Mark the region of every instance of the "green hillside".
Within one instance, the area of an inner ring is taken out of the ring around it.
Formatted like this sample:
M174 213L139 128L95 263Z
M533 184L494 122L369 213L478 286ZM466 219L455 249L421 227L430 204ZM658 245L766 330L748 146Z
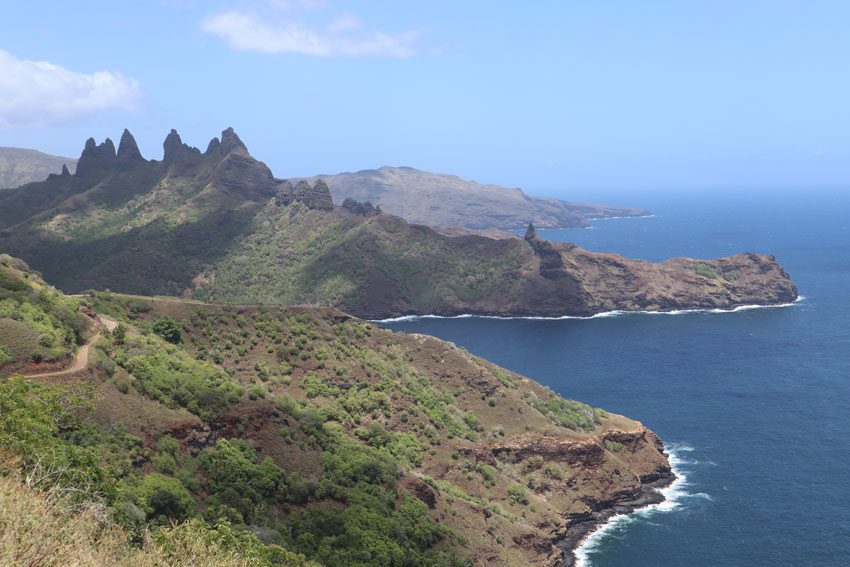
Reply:
M583 518L590 506L642 490L640 484L668 476L670 470L656 437L638 423L560 397L539 385L432 337L399 335L330 308L236 307L173 299L147 299L101 291L72 299L51 291L52 300L87 312L103 325L86 368L71 376L44 374L32 379L0 367L0 445L12 483L0 484L0 500L24 498L34 517L48 517L83 537L73 548L92 557L160 557L176 537L175 566L186 549L197 549L201 557L225 557L237 550L254 565L302 565L311 560L326 566L376 565L464 565L485 560L495 566L539 561L560 554L549 526L569 526L569 517ZM62 492L67 510L103 510L96 516L44 510L43 499ZM93 522L111 534L109 550L88 538ZM22 264L8 259L22 280L39 281Z

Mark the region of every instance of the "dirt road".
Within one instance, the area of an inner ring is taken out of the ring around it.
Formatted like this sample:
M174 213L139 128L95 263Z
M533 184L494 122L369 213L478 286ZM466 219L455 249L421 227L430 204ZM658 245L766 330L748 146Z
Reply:
M118 323L110 319L102 317L98 317L96 321L97 332L93 334L89 340L79 348L75 355L73 362L69 367L61 370L36 374L25 374L23 375L32 378L40 378L66 376L83 370L88 367L89 357L89 353L92 346L101 335L101 330L105 328L111 331L117 327Z

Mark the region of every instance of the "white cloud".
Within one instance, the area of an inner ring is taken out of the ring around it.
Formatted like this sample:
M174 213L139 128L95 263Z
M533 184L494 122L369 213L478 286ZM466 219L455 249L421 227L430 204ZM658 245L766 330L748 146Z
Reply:
M0 125L47 125L75 120L99 111L114 109L129 111L136 108L140 95L138 81L114 72L100 71L89 74L75 72L54 64L42 61L21 60L6 51L0 50Z
M414 55L413 44L419 34L413 30L395 34L366 30L359 18L351 14L344 14L334 19L327 26L315 27L287 17L265 18L254 12L232 10L210 16L202 21L202 29L225 40L232 49L274 54L283 53L295 53L326 57L338 55L349 56L366 56L404 58ZM280 12L291 12L294 8L290 2L286 2L287 9Z

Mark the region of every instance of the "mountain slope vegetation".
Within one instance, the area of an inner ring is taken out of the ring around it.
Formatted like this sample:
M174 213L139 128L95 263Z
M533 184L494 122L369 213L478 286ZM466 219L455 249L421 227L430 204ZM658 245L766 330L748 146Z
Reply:
M25 263L7 255L0 253L0 346L0 364L8 367L21 368L33 363L61 364L69 359L77 348L89 336L90 320L79 309L79 300L64 297L33 273Z
M166 298L143 298L95 291L72 300L91 316L120 322L113 331L102 330L90 366L73 377L29 378L3 364L0 369L0 446L12 483L0 484L0 498L23 499L32 515L66 527L88 556L152 557L194 549L203 557L225 557L236 550L255 565L437 565L554 563L564 556L558 544L595 512L644 494L649 483L672 478L658 438L639 423L561 397L535 383L432 337L394 333L331 308L220 305ZM95 529L110 534L102 550L85 535ZM54 492L68 495L59 508L49 506ZM65 535L41 533L33 536L42 544Z

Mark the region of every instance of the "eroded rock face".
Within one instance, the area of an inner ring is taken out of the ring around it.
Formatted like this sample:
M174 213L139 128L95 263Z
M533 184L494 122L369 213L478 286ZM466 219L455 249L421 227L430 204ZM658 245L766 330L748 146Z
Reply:
M204 155L208 157L213 156L221 156L222 154L221 143L218 137L213 137L210 141Z
M539 272L544 278L551 279L556 279L561 275L559 271L563 269L564 265L560 252L557 251L551 243L536 236L536 231L533 224L529 223L524 240L529 243L540 261L539 266Z
M225 155L234 152L239 152L247 155L248 151L246 146L235 132L233 128L230 127L222 132L221 143L221 150Z
M126 162L132 162L145 161L141 154L136 141L128 129L125 129L122 134L117 151L117 157L119 161Z
M75 173L78 175L83 175L97 169L106 168L110 167L115 163L116 157L116 152L113 142L108 138L102 143L98 145L93 138L89 138L87 141L79 159Z
M286 206L292 203L295 200L293 187L290 181L286 180L277 186L275 200L276 206Z
M164 154L163 161L168 164L177 163L194 163L200 160L201 155L200 150L183 143L181 138L175 129L172 129L166 138L163 143Z
M216 167L213 173L213 182L224 190L235 192L253 201L261 201L275 196L277 183L269 168L265 164L254 159L248 155L238 151L233 151L225 156Z
M328 186L320 180L313 187L306 181L302 180L295 186L290 195L289 190L292 186L288 181L278 186L276 201L280 205L287 205L293 201L297 201L312 209L328 211L332 211L334 207Z
M362 203L349 197L342 202L342 207L350 212L364 216L373 216L381 213L380 208L374 206L369 202Z

